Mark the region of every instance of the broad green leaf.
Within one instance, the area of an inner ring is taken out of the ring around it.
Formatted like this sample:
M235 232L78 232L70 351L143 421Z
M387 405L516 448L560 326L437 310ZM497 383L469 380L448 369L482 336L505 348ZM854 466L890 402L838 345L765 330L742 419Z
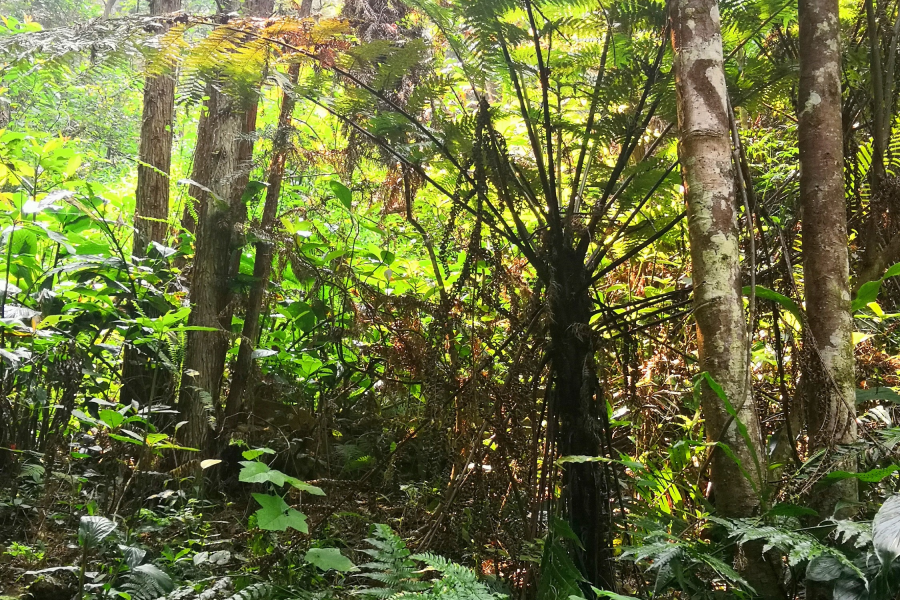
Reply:
M852 344L854 347L859 344L871 338L872 334L854 331L852 334ZM874 304L873 302L868 304Z
M269 448L260 448L250 449L242 452L242 456L247 460L253 460L257 458L263 454L267 454L274 455L275 451Z
M838 560L832 556L827 554L818 556L811 560L807 566L806 577L809 581L826 582L839 578L842 574L842 566Z
M786 503L781 503L774 506L766 512L766 516L783 516L790 517L813 516L819 515L816 511L810 508Z
M252 201L256 198L260 191L264 190L268 187L267 183L261 181L251 180L248 183L242 195L241 202L245 205Z
M139 548L120 544L118 547L125 557L126 563L130 568L135 568L142 562L146 555L146 550Z
M790 298L763 286L756 285L755 292L756 297L777 302L781 306L792 314L796 318L798 322L802 322L802 319L800 307ZM742 294L749 297L751 289L750 285L742 288Z
M344 206L349 211L352 207L352 194L349 188L339 181L335 180L331 180L329 183L330 188L337 198Z
M856 297L851 304L851 310L855 312L863 308L870 303L876 300L881 288L882 283L881 279L876 281L871 281L863 284L858 291Z
M112 429L119 427L124 422L125 418L121 413L109 409L105 409L98 412L101 420Z
M898 470L900 470L900 465L895 464L887 467L875 469L866 472L858 473L843 471L835 471L828 474L824 479L825 482L842 480L847 479L856 479L864 482L871 483L879 482L888 477Z
M876 515L873 522L873 543L875 551L883 566L888 567L900 553L900 494L895 494L886 500Z
M82 516L79 525L78 541L83 547L90 548L97 546L100 542L111 534L116 529L116 525L113 521L101 516Z
M356 567L350 560L341 554L339 549L335 548L312 548L305 554L305 560L309 563L323 571L334 570L342 572L348 572L354 570Z
M320 488L294 477L285 475L285 482L299 490L317 496L324 496L325 492Z
M156 592L161 592L166 595L173 590L175 586L169 575L164 572L150 562L136 567L131 572L138 575L137 581L141 582L143 591L155 589Z
M136 445L143 445L143 440L134 438L129 436L109 433L109 438L119 441Z
M167 434L155 432L156 433L148 433L146 436L146 443L151 446L157 445L169 439L169 436Z
M239 481L249 483L258 483L271 482L280 486L284 484L283 474L279 471L273 471L267 464L257 461L241 461L240 463L243 467L239 474Z
M284 531L290 527L302 533L308 533L308 526L306 522L306 516L294 509L289 507L280 496L254 493L253 498L263 507L255 513L258 525L261 529L273 531Z
M856 388L856 403L859 404L869 402L876 399L890 401L896 403L900 403L900 395L892 387L877 387L873 388L865 389Z

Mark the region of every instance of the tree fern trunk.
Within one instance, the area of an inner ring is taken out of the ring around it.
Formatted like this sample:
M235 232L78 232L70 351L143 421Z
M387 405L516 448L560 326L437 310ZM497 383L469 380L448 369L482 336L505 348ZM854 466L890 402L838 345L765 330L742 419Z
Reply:
M711 479L717 512L725 517L750 517L757 513L766 472L761 451L762 441L749 379L748 338L741 294L735 184L718 6L716 0L675 0L671 5L672 41L675 52L677 106L680 131L679 156L687 201L694 298L694 315L697 325L700 367L719 385L737 414L733 420L724 401L710 385L703 383L701 399L708 441L726 444L740 464L720 450L713 450ZM783 598L777 579L761 553L761 547L745 547L746 563L742 571L761 598ZM745 440L738 430L738 420L745 425L749 440Z
M606 412L605 404L599 396L599 385L594 360L593 335L589 324L592 304L588 289L589 275L574 249L563 248L552 259L552 279L548 296L551 324L550 331L553 353L553 404L560 423L557 438L560 455L602 456L606 454L601 443ZM610 486L603 466L598 463L567 463L564 473L564 501L571 526L584 547L576 552L576 565L589 582L602 589L615 590L615 573L612 550L610 502Z

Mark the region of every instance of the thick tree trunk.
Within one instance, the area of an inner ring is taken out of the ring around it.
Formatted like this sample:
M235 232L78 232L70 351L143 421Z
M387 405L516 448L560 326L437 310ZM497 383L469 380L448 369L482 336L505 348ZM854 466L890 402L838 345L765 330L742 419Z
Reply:
M191 175L191 180L197 183L205 182L210 180L213 163L212 148L212 134L216 124L210 120L210 114L203 108L198 122L197 137ZM184 230L191 234L196 235L197 222L201 219L201 213L205 211L205 193L199 185L191 184L188 189L188 198L183 213L181 224ZM211 97L218 92L213 84L206 84L206 97Z
M165 243L167 235L167 222L169 210L170 173L173 133L175 80L171 75L148 76L145 81L137 183L135 194L133 257L145 257L150 242ZM140 406L148 406L155 398L166 397L171 387L172 377L146 349L127 345L123 354L122 388L120 396L123 403L138 402ZM150 5L151 15L161 15L181 10L181 0L153 0ZM149 316L157 316L149 305L143 308Z
M262 239L255 244L254 281L250 290L237 361L234 367L232 380L226 405L223 427L236 417L242 410L244 394L252 372L252 354L255 348L259 334L259 322L265 293L269 280L273 256L274 242L271 238L276 220L281 187L290 145L291 120L295 102L287 90L283 95L276 136L273 142L273 152L268 179L268 186L260 226L263 233ZM289 78L294 85L299 75L299 65L292 65L289 71Z
M799 121L800 195L806 308L808 319L805 348L807 358L805 382L808 434L814 448L830 448L837 444L851 443L857 439L855 408L855 371L852 340L853 325L850 309L848 242L843 174L840 65L840 35L838 15L838 0L801 0L799 7L799 56L800 60ZM830 516L839 500L855 501L857 497L856 479L847 479L816 492L813 500L822 517ZM852 460L841 469L856 471Z
M602 441L605 406L599 396L599 384L596 374L590 319L592 303L589 294L589 276L574 250L565 248L554 257L549 298L551 321L550 331L553 351L554 387L553 401L559 420L557 442L560 455L604 456ZM615 584L612 548L609 485L603 465L588 462L567 464L564 474L564 500L571 526L585 549L576 551L576 564L588 581L601 589L615 590Z
M757 513L760 500L758 491L765 485L765 469L760 452L762 441L750 385L747 329L741 294L735 182L727 104L719 14L716 0L674 0L671 5L672 39L675 55L677 105L680 131L679 153L687 203L694 293L694 314L697 325L700 366L719 385L736 413L736 419L732 419L724 402L709 385L703 383L701 399L709 442L726 444L741 465L721 450L713 450L711 479L717 512L725 517L749 517ZM774 573L757 547L747 547L743 573L761 598L783 598ZM750 444L740 435L736 422L739 418L747 430Z
M218 412L220 396L227 352L231 342L231 283L238 269L243 241L242 226L246 219L246 208L242 199L249 180L253 149L253 137L256 127L257 99L255 95L239 98L225 95L214 84L210 84L205 116L198 125L198 140L192 179L212 192L194 186L198 202L194 261L191 274L191 312L188 325L213 328L217 331L188 331L181 396L179 408L183 419L187 421L182 438L184 445L205 450L209 440L209 416ZM253 17L269 17L274 9L274 0L246 0L243 14Z
M240 227L245 217L245 208L241 200L248 181L249 166L246 135L248 131L248 121L255 121L255 115L241 110L240 102L213 89L206 103L207 119L216 125L210 127L210 145L214 150L210 155L209 180L197 182L210 189L214 195L201 190L198 211L201 217L197 226L196 247L190 286L191 313L188 322L190 326L211 327L218 331L188 331L180 407L183 419L187 421L182 440L187 446L203 449L206 445L210 415L214 413L219 397L227 351L230 344L231 315L229 291L241 245Z

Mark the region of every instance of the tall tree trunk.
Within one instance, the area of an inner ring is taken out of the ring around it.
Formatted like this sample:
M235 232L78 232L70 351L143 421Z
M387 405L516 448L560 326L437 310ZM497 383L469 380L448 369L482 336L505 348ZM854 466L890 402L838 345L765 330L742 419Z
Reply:
M180 405L183 420L187 420L182 441L187 446L202 449L206 446L210 415L214 414L219 396L227 351L230 344L231 316L229 289L240 253L241 241L240 226L246 217L242 197L248 181L249 169L246 135L248 131L248 121L255 120L255 114L241 110L240 102L210 87L211 92L205 106L210 127L210 145L213 150L208 157L196 157L195 173L198 159L209 160L209 180L197 182L211 190L214 195L201 190L198 210L200 217L197 227L195 258L192 266L190 290L191 310L188 325L213 328L217 331L188 331Z
M885 231L884 222L889 213L889 198L885 197L884 185L886 177L885 158L890 129L891 116L889 108L891 101L891 95L886 96L881 55L881 41L875 11L874 0L864 0L867 22L867 32L869 40L869 68L871 86L870 93L872 116L872 150L870 180L870 197L868 214L860 242L863 247L854 292L867 282L880 278L890 263L894 261L900 252L900 237L891 235L890 231Z
M194 261L191 273L191 309L188 325L215 329L215 331L188 331L179 409L185 424L182 442L187 446L205 450L208 442L209 416L217 412L227 353L231 340L231 323L232 313L230 287L239 265L243 237L241 228L246 218L246 208L242 199L249 180L253 146L252 138L256 125L257 98L255 94L241 98L227 96L212 82L207 88L209 97L205 104L206 114L198 126L198 145L195 156L192 178L212 193L195 186L198 201ZM273 0L249 0L243 5L246 16L267 17L273 12Z
M801 206L805 293L808 326L805 337L806 369L804 375L808 433L814 448L831 448L836 444L849 444L857 439L855 408L855 373L850 305L848 244L843 172L840 67L840 35L838 15L838 0L801 0L799 7L799 57L800 61L799 114L800 202ZM858 492L856 479L847 479L816 492L813 500L822 517L830 516L839 501L856 501ZM855 471L854 461L848 461L840 468Z
M725 452L714 448L711 463L711 478L717 513L726 517L748 517L757 514L760 500L759 491L765 483L765 472L760 451L762 443L749 377L748 337L740 284L740 256L736 214L736 189L729 124L719 13L716 0L674 0L671 6L672 41L675 52L676 93L680 134L679 154L687 204L694 293L694 316L697 324L700 366L721 388L736 413L733 420L723 399L704 381L701 400L709 442L727 444L740 465ZM745 547L746 563L741 570L762 598L783 598L775 574L761 553L761 547ZM746 427L750 444L738 433L737 419Z
M265 293L268 283L273 258L274 242L271 238L276 220L281 187L290 145L291 120L295 104L290 89L283 92L277 132L273 144L273 152L268 179L268 186L260 226L264 236L254 245L256 252L253 275L254 280L250 290L237 361L234 367L232 380L226 404L223 428L242 411L243 398L252 370L252 354L255 348L259 334L259 322ZM290 66L289 77L292 84L296 84L299 73L299 64Z
M170 184L169 180L173 134L175 80L171 75L148 76L145 81L137 183L135 194L133 257L144 257L150 242L162 243L166 242ZM127 345L124 349L121 397L123 403L137 401L140 406L147 406L156 398L165 396L170 388L172 377L146 349ZM181 0L153 0L150 5L151 15L161 15L181 10ZM148 304L143 310L151 317L159 316Z
M606 414L605 403L600 397L600 388L595 366L590 321L592 301L588 292L590 277L574 249L564 247L554 252L549 300L554 379L552 400L559 422L557 441L560 455L604 456L603 429ZM615 573L612 550L610 502L607 470L598 463L569 463L564 470L564 501L572 529L582 543L583 550L576 550L576 564L589 582L602 589L615 590Z
M175 79L169 74L162 75L148 76L145 83L137 181L134 223L135 229L133 251L136 256L145 256L148 245L152 242L162 243L166 240L168 225L171 155L173 140ZM151 14L156 15L166 14L180 10L182 0L152 0L151 5Z

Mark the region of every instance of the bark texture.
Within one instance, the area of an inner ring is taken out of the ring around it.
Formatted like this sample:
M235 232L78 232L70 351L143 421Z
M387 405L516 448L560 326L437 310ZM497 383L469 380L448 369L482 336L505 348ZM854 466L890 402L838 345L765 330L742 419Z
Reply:
M137 181L135 211L134 255L145 256L148 245L153 241L162 242L166 239L170 184L169 179L173 138L174 101L175 81L171 75L148 76L145 80ZM152 0L150 12L156 16L181 10L181 0Z
M763 460L759 453L762 441L750 385L747 348L748 340L740 283L740 256L736 214L737 199L728 113L719 12L716 0L675 0L671 5L672 40L675 56L677 105L680 134L679 154L687 204L694 293L694 314L697 325L700 367L717 382L747 430L752 446L742 438L722 399L708 384L703 384L701 399L708 441L726 443L750 477L745 477L738 465L722 450L714 450L711 463L711 480L717 514L728 517L748 517L757 513L759 505L758 491L764 486L765 468L755 468ZM744 548L746 561L742 568L743 574L762 598L783 598L776 575L762 555L760 547L749 545Z
M837 444L851 443L857 439L855 412L855 373L850 306L848 244L843 171L840 66L840 32L838 16L838 0L801 0L799 7L799 47L800 69L799 96L799 126L800 192L806 309L808 317L808 329L805 337L806 369L804 374L808 432L814 448L830 448ZM855 501L857 497L856 479L847 479L816 492L813 501L822 517L830 516L839 500ZM842 469L855 471L855 465L845 464Z
M231 342L232 299L231 286L239 265L246 211L243 195L249 181L256 124L257 98L252 92L245 97L228 96L214 81L207 86L208 98L204 105L205 112L198 125L198 137L192 179L213 193L193 185L191 193L196 194L198 219L195 225L195 255L191 275L191 312L188 325L213 328L217 331L188 331L179 409L186 424L182 438L185 445L203 450L208 448L210 427L209 416L218 412L227 352ZM244 16L265 18L272 15L275 0L249 0L242 5Z
M251 376L252 366L252 354L259 338L259 322L265 293L269 280L273 257L274 242L271 238L276 220L281 187L290 146L291 121L295 102L288 91L283 94L276 136L273 145L273 153L268 176L268 184L260 226L262 233L261 240L255 243L254 281L250 290L238 356L234 369L224 417L226 425L242 411L244 395ZM289 78L294 85L299 75L299 65L292 65L289 71Z
M171 156L173 139L174 102L175 81L171 75L147 76L144 89L137 183L135 194L133 257L144 257L151 242L164 244L167 236L169 204ZM166 397L170 391L172 377L146 349L127 345L123 354L123 364L121 397L124 404L135 400L143 407L157 398ZM160 15L181 10L181 0L153 0L150 4L151 14ZM158 316L150 305L143 308L148 316Z
M180 407L182 418L188 422L183 430L183 442L191 447L204 449L208 436L210 415L214 414L220 392L231 328L230 287L241 245L241 225L246 217L242 197L248 181L250 153L246 136L250 119L255 126L255 115L243 111L238 101L214 90L205 104L207 124L211 151L208 156L196 156L194 179L213 193L201 191L198 204L199 221L197 225L195 257L191 274L190 297L192 310L188 322L190 326L212 327L218 331L188 331ZM199 172L209 174L207 179L197 180L198 162L207 162Z

